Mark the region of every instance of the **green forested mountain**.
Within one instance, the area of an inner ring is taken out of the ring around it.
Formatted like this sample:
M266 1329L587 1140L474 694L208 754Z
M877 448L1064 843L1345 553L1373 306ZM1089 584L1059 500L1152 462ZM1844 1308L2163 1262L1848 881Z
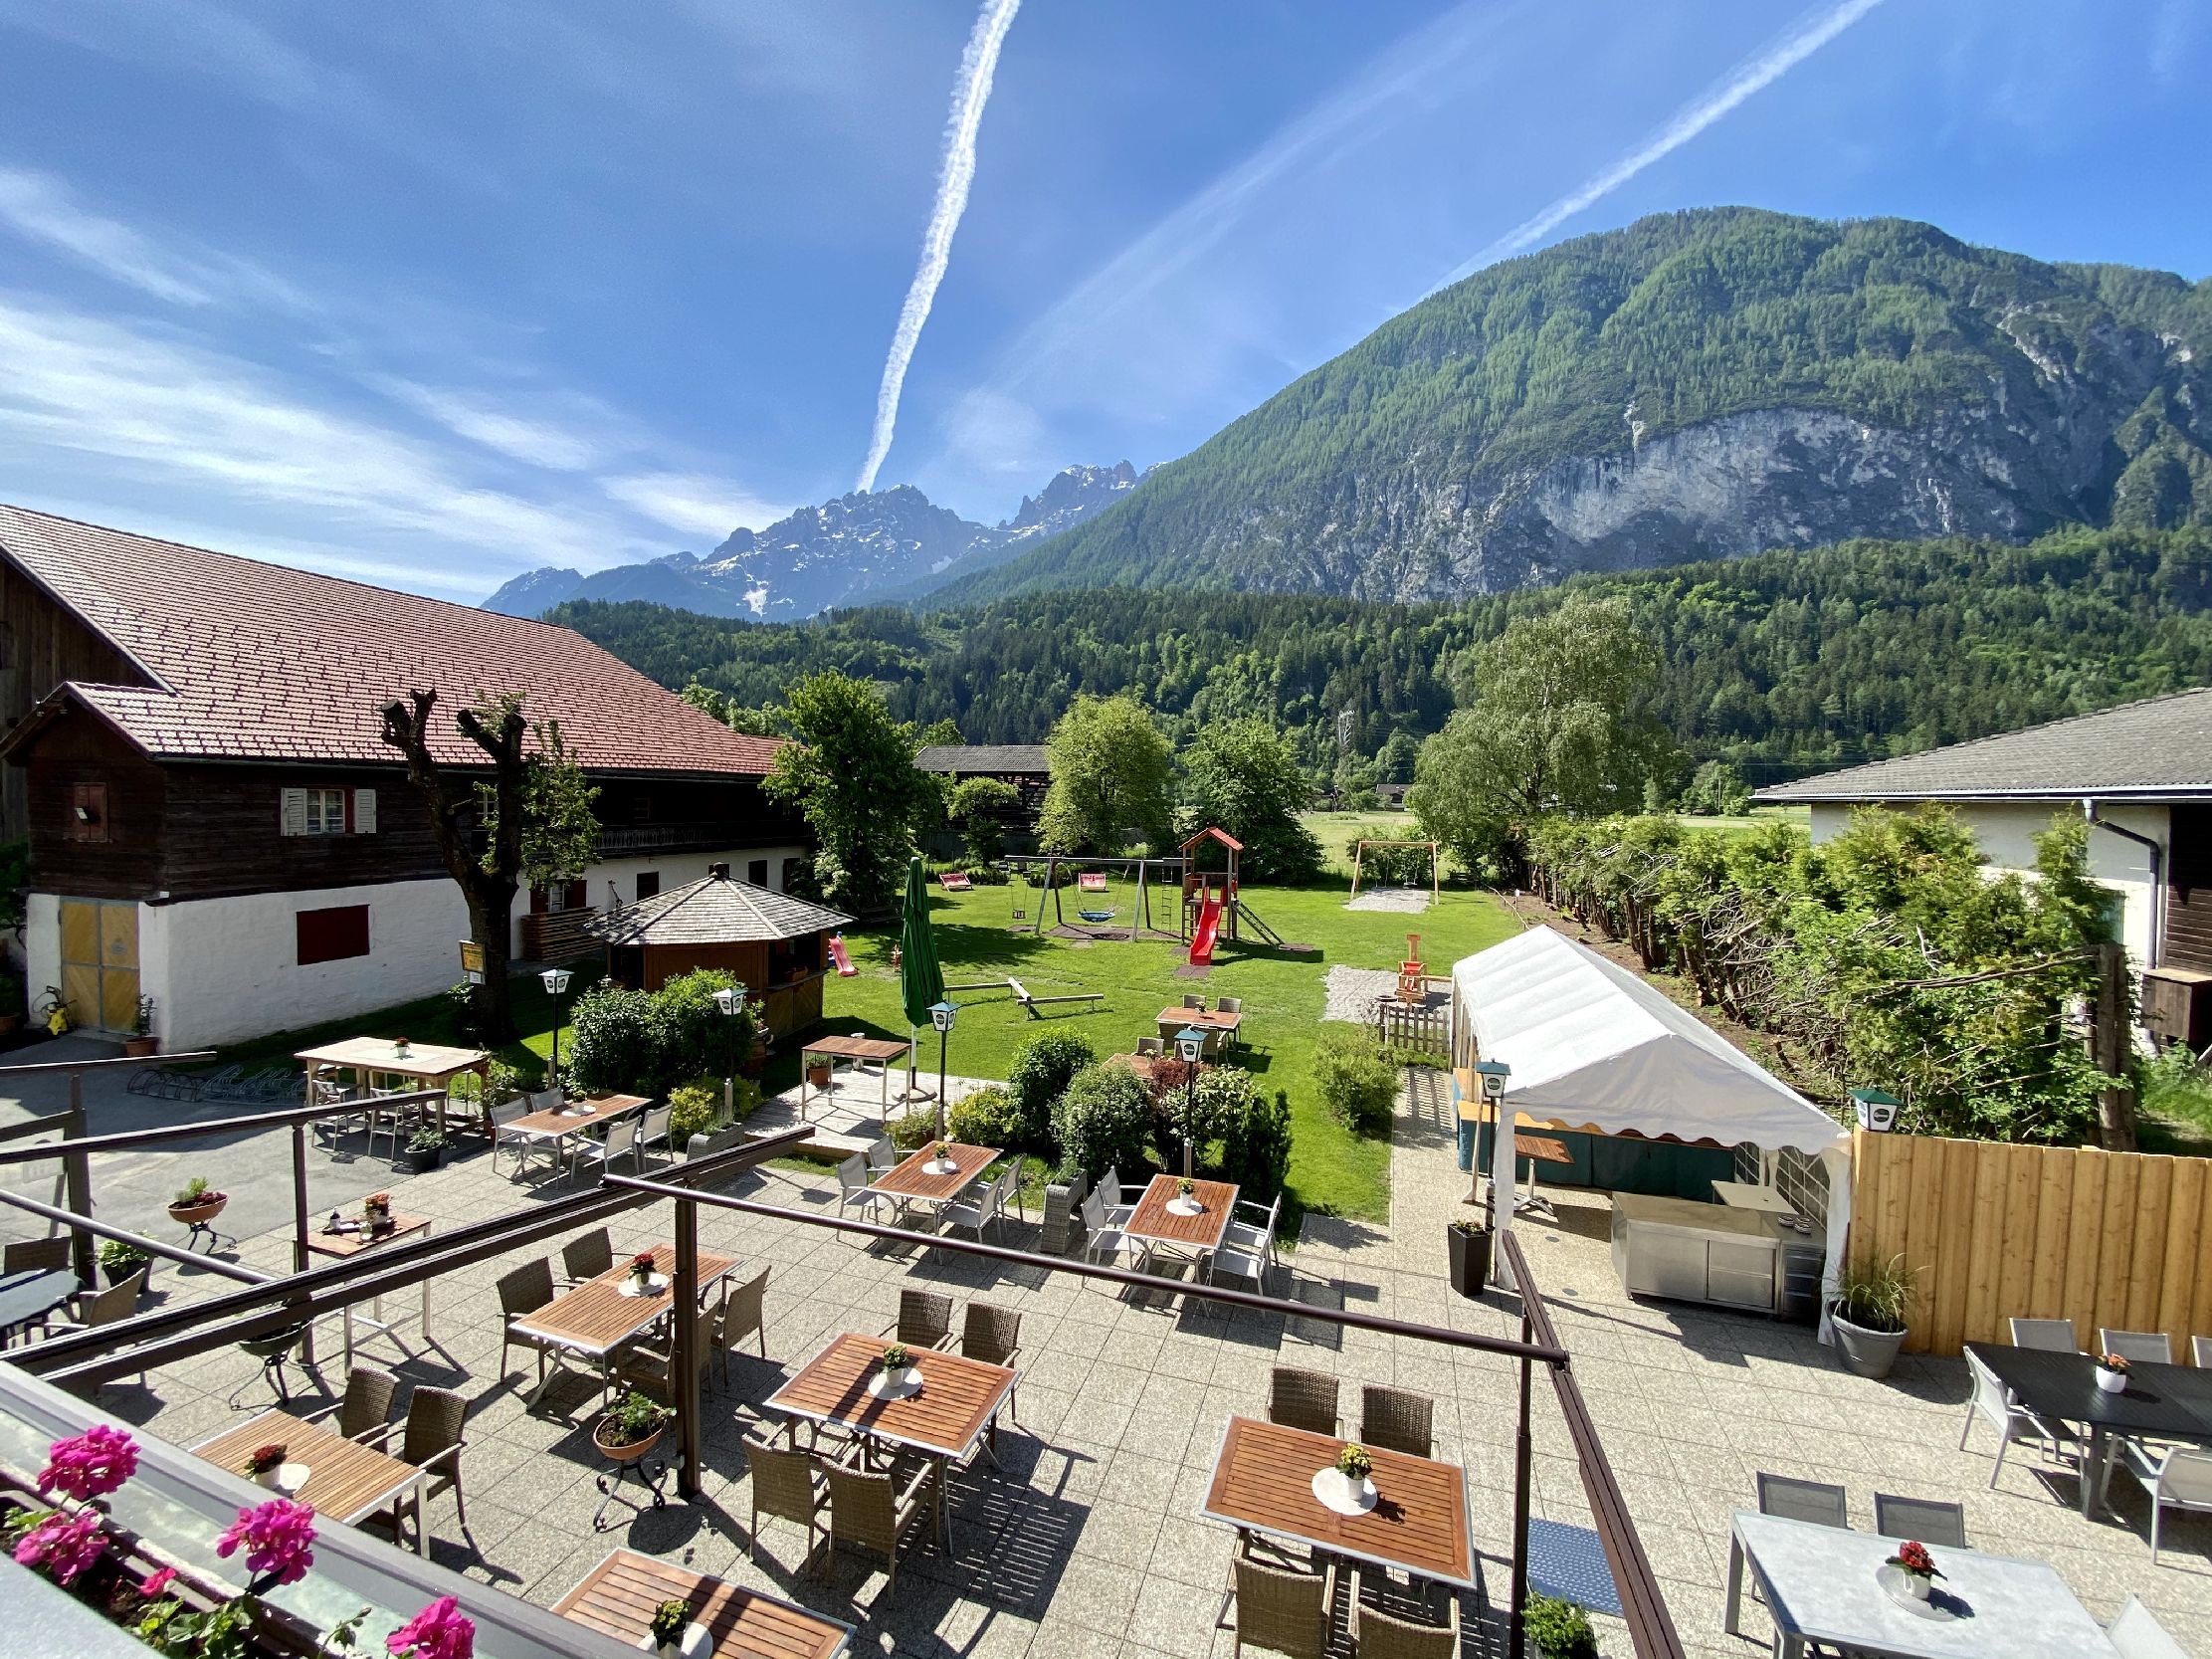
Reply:
M971 742L1037 742L1076 693L1133 691L1153 706L1179 740L1207 722L1256 713L1297 733L1307 762L1321 768L1335 757L1338 724L1357 754L1373 754L1396 732L1425 736L1450 713L1452 664L1463 649L1575 592L1622 594L1665 662L1658 710L1692 759L1732 758L1755 782L2024 726L2141 696L2212 683L2212 528L2061 530L2022 547L1990 539L1855 540L1824 548L1573 579L1562 586L1446 604L1395 605L1308 596L1115 589L1054 591L917 615L897 607L840 612L799 625L754 625L636 604L576 604L553 614L670 687L699 679L747 705L774 704L802 672L831 667L882 682L898 715L923 723L951 718Z
M1897 220L1828 223L1743 208L1661 215L1489 268L1417 305L1181 458L1157 468L1116 507L1004 566L953 582L931 602L957 604L1069 584L1302 591L1408 600L1506 591L1591 570L1645 567L1871 535L1984 534L2019 540L2067 522L2161 527L2212 522L2212 285L2132 268L2055 265L1963 244L1928 225Z

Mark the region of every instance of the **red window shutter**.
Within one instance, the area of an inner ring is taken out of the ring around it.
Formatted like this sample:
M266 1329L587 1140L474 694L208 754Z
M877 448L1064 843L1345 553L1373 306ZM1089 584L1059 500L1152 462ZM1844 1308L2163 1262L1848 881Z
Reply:
M298 963L302 965L369 955L369 906L358 905L299 911L296 915Z
M530 914L535 915L546 915L550 906L547 890L542 886L533 886L530 891Z
M580 879L567 883L566 908L570 910L579 910L587 907L588 902L587 883Z

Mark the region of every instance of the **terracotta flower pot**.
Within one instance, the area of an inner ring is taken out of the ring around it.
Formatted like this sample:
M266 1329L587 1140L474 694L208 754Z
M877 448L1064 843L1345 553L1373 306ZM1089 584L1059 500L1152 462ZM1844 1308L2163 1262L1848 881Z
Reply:
M666 1424L657 1427L643 1438L625 1443L612 1443L605 1437L614 1424L611 1417L603 1416L593 1428L593 1440L599 1451L613 1462L625 1464L637 1461L652 1451L666 1430Z
M817 1091L825 1090L829 1087L833 1069L827 1066L816 1067L810 1066L807 1071L807 1078L810 1086Z
M227 1194L191 1204L172 1204L168 1206L168 1213L174 1221L188 1226L211 1221L221 1214L227 1204Z
M125 1037L121 1045L124 1057L137 1058L151 1057L158 1052L158 1039L149 1035Z

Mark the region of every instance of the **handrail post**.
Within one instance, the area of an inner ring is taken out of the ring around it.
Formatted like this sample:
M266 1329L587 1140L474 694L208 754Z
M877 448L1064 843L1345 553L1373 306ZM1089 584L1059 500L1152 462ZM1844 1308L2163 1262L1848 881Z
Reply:
M700 1276L696 1201L681 1197L674 1203L676 1226L673 1284L674 1324L670 1353L670 1395L678 1413L679 1458L678 1492L689 1502L702 1497L703 1433L698 1345Z
M306 1164L306 1124L296 1121L291 1127L295 1223L295 1273L304 1273L309 1267L309 1221ZM311 1368L315 1363L313 1324L310 1316L301 1348L302 1364Z
M69 1209L81 1215L91 1215L91 1189L89 1156L81 1151L71 1151L64 1156L65 1182ZM92 1235L79 1228L72 1228L72 1251L74 1271L81 1283L89 1287L97 1284L95 1248ZM69 1079L70 1093L69 1121L64 1128L64 1141L83 1139L88 1131L82 1096L81 1073L72 1072Z
M1532 1448L1532 1360L1523 1353L1518 1362L1518 1409L1515 1439L1513 1505L1514 1550L1511 1564L1508 1659L1522 1659L1524 1648L1524 1613L1528 1583L1527 1565ZM1533 1343L1533 1329L1524 1304L1520 1336L1523 1343Z

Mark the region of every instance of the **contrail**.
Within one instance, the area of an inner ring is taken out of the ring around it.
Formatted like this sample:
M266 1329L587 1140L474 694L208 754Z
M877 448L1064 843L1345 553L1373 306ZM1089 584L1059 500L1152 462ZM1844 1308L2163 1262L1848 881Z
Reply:
M871 445L856 488L870 491L892 444L904 379L947 266L954 235L964 211L975 169L978 130L1003 43L1021 0L984 0L963 54L955 84L937 191L916 271L904 303L882 376Z
M1717 87L1680 111L1642 146L1560 198L1454 270L1445 280L1447 285L1529 246L1701 133L1872 12L1883 0L1847 0L1843 3L1807 21L1737 69Z

